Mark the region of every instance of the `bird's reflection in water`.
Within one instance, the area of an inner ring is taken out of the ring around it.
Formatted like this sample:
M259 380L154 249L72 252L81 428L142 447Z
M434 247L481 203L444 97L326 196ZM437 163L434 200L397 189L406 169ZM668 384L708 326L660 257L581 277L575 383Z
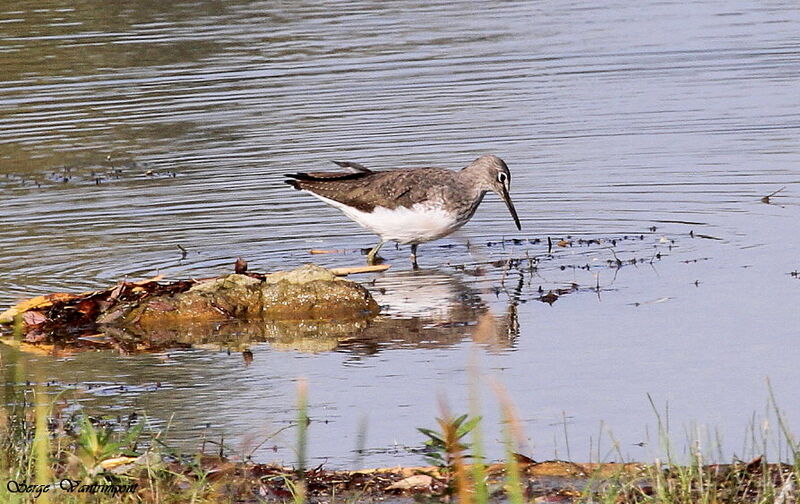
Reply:
M431 348L444 347L470 340L494 350L511 349L518 334L516 301L512 298L502 315L497 316L484 299L484 294L467 284L457 275L433 269L386 273L369 286L376 300L382 307L381 316L373 320L365 330L356 337L342 342L338 349L359 353L374 353L387 348Z
M485 294L468 285L457 275L437 270L418 270L383 274L366 285L382 308L381 315L370 320L338 321L306 320L302 321L239 321L221 324L191 324L179 327L169 327L136 336L159 347L167 346L171 343L198 348L245 350L251 345L266 341L273 349L316 353L320 352L337 351L363 355L375 354L385 349L400 348L440 348L471 340L493 351L500 351L512 348L519 333L516 297L511 293L503 314L494 314L485 298Z

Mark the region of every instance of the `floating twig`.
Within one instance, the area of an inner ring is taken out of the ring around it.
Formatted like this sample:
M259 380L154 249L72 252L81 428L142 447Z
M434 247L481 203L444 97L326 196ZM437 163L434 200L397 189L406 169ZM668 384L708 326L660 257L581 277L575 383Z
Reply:
M622 266L623 262L619 259L613 248L614 247L600 247L610 251L614 257L616 263L618 268Z
M770 204L770 198L775 195L786 189L786 186L784 186L779 189L773 192L772 193L761 198L760 201L766 204Z
M352 274L380 272L387 270L391 267L390 265L382 264L380 265L375 265L359 266L347 267L331 268L329 271L337 276L346 276Z

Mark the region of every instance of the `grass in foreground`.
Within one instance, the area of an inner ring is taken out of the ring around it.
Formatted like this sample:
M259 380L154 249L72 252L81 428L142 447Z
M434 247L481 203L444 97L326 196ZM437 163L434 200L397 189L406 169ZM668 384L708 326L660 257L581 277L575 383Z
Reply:
M800 485L800 449L776 407L775 412L789 463L769 464L765 456L726 464L707 464L698 450L692 450L689 462L682 465L674 462L581 464L561 461L536 462L517 453L522 435L511 403L501 388L496 388L504 418L505 462L486 464L479 412L474 404L469 415L453 416L443 406L437 429L420 429L428 439L428 467L338 471L307 467L307 430L313 426L308 418L305 382L298 385L297 462L294 468L248 462L248 456L226 456L224 452L183 454L170 449L161 433L145 430L143 421L103 421L68 412L35 387L22 393L19 388L5 387L7 408L0 410L0 502L114 503L373 502L382 500L475 503L499 502L654 503L760 503L796 504Z

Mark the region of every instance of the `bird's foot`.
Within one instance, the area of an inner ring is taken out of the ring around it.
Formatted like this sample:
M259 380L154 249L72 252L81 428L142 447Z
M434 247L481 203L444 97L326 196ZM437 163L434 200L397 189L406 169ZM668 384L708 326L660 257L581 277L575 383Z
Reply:
M374 256L367 255L367 264L369 265L373 265L382 264L385 260L381 257L376 255Z
M369 250L367 257L367 264L370 265L380 264L384 260L377 256L378 252L384 243L381 239L376 246Z

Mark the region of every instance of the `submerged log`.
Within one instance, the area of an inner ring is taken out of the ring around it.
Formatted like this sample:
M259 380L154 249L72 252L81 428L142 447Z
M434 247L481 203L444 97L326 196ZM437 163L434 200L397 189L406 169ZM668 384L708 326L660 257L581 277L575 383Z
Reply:
M358 283L339 278L330 270L311 264L294 270L265 274L254 273L234 274L208 279L161 283L159 277L139 282L122 282L105 290L76 294L59 293L27 300L0 314L0 324L14 324L26 343L66 343L100 333L112 334L121 330L128 334L142 334L161 329L203 323L242 321L277 321L310 320L356 321L371 318L381 310L367 290Z

